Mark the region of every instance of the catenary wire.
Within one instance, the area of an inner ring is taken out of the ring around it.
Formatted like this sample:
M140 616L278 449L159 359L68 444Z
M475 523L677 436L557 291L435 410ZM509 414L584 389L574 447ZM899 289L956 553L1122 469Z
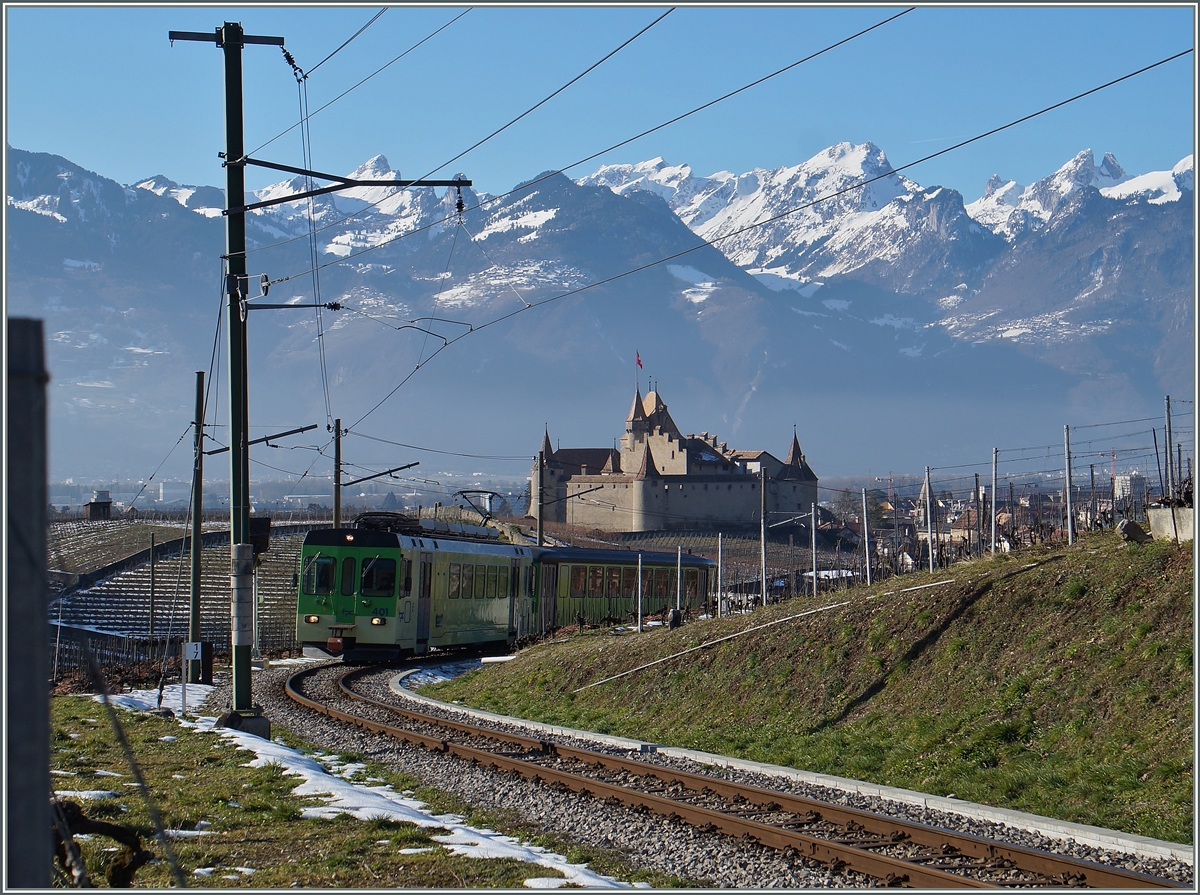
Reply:
M514 456L492 455L484 455L449 451L398 442L359 432L352 431L348 433L362 438L407 449L430 453L474 459L479 459L503 461L526 461L530 459L528 455Z
M889 23L916 9L912 7L827 46L780 69L649 129L540 176L504 193L489 197L465 210L472 211L500 201L520 191L524 191L548 179L624 146L689 117L782 74L798 66ZM375 206L377 202L324 226L321 230L336 226L364 213ZM402 239L443 223L449 219L444 219L399 235L395 239ZM300 237L294 237L250 250L256 252L288 244Z
M558 88L541 100L465 150L422 175L418 180L424 180L500 134L564 91L611 58L675 10L673 6L660 16L588 68ZM317 232L335 226L362 215L382 202L383 197L359 210L322 227ZM285 240L257 248L251 251L259 251L287 244L290 240Z
M440 27L395 57L387 63L313 112L310 117L315 116L344 97L351 92L374 77L399 60L413 51L470 12L472 8L468 8ZM252 156L296 128L302 125L304 121L299 121L249 152L245 155Z
M388 8L384 7L377 12L371 19L341 45L316 64L306 72L305 78L309 77L314 72L364 32L382 16L386 12Z
M519 308L478 325L463 333L448 340L415 368L382 400L352 425L357 425L384 403L425 364L438 355L441 351L465 337L506 321L522 313L584 292L674 260L706 247L715 247L719 243L749 231L778 221L798 212L899 173L1060 108L1191 53L1190 48L1122 76L967 139L876 176L817 198L763 220L757 221L710 240L703 240L697 245L625 271L536 302L529 307ZM384 242L349 256L352 259L389 243ZM325 264L341 263L342 259Z
M675 11L675 7L671 7L651 22L606 55L550 94L532 106L455 156L428 172L427 177L455 162L515 124L586 76L614 56Z
M571 296L591 288L611 282L704 248L782 219L885 178L892 177L906 170L1057 109L1193 52L1188 49L1106 83L933 153L871 178L820 197L766 219L749 224L736 230L671 255L596 282L535 303L534 307ZM346 257L327 262L323 266L339 264L390 244L395 241L419 231L409 232L366 248ZM517 311L476 327L480 329L499 322L522 311ZM304 271L274 280L273 283L283 282L309 272ZM420 229L425 229L449 222L448 217ZM519 189L526 189L533 184L525 184Z

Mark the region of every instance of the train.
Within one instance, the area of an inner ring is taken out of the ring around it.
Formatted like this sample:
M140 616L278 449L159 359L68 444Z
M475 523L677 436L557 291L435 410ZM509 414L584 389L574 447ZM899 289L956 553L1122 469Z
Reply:
M297 575L296 639L307 657L341 657L348 663L388 662L441 650L468 647L511 648L517 641L572 624L616 624L637 619L640 570L642 616L663 613L673 608L702 609L715 579L715 561L688 553L564 547L536 547L503 543L495 529L411 517L396 513L375 512L360 515L347 527L311 530L304 538Z

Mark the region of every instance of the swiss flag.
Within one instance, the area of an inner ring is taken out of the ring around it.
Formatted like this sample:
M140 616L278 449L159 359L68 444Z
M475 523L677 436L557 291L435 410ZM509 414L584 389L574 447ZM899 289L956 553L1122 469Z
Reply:
M636 364L639 369L644 368L640 358L640 353L635 352L636 360Z

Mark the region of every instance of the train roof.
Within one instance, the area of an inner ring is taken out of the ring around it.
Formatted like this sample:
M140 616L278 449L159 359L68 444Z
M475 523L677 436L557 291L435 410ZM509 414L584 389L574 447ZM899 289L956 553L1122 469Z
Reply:
M438 532L427 531L419 537L372 529L343 527L311 530L305 536L303 547L342 547L410 549L509 556L531 556L531 548L488 539L465 538Z
M675 565L678 559L684 566L695 567L716 567L715 561L702 556L685 553L681 556L667 551L641 551L629 549L601 549L570 547L551 547L547 548L534 548L534 560L545 562L583 562L637 564L639 554L644 564L663 565Z

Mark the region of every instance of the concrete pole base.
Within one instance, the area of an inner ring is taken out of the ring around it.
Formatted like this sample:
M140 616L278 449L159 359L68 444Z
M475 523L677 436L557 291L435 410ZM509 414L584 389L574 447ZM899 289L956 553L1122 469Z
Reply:
M236 711L228 711L218 719L216 726L237 730L269 740L270 736L270 722L266 716L258 713L240 713Z

